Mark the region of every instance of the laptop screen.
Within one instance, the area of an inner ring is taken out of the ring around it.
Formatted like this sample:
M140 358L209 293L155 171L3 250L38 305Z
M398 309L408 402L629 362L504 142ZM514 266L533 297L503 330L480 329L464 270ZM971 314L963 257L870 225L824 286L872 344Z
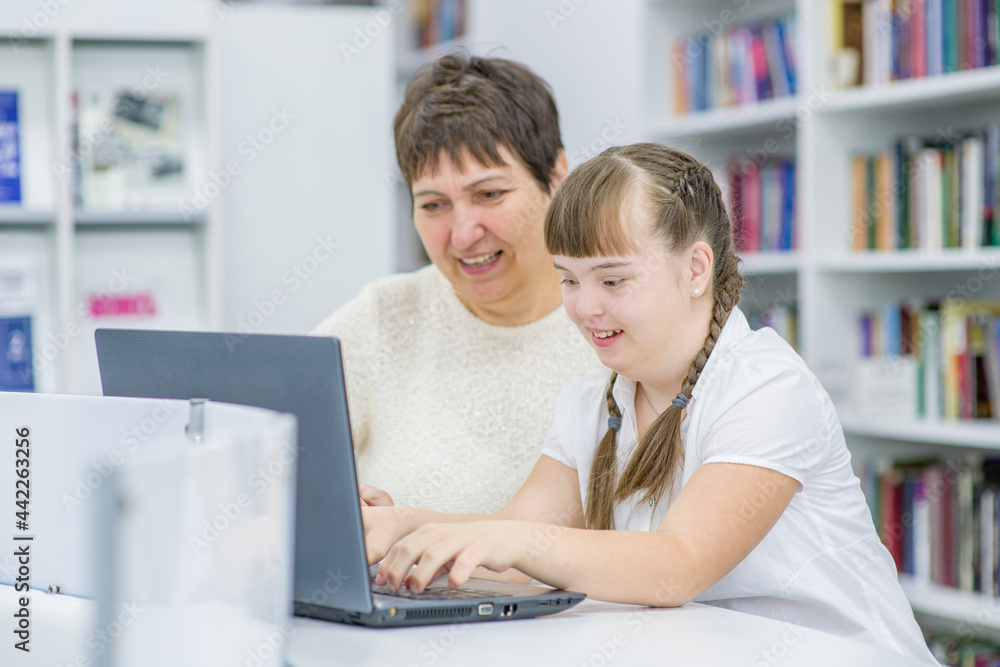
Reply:
M97 329L95 337L104 395L178 399L205 398L213 401L254 406L294 414L298 421L294 601L321 606L336 597L337 606L350 611L371 612L372 604L357 495L356 479L339 340L329 337L115 329ZM266 488L268 470L258 470L257 488Z

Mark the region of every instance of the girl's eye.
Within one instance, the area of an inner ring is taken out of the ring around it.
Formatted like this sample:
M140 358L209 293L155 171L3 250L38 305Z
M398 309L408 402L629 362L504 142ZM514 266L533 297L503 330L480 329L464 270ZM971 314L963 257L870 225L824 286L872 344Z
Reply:
M561 285L566 286L572 286L576 284L576 281L573 280L568 278L563 278L561 282Z
M611 279L603 281L606 286L611 287L616 287L620 285L623 281L623 279Z

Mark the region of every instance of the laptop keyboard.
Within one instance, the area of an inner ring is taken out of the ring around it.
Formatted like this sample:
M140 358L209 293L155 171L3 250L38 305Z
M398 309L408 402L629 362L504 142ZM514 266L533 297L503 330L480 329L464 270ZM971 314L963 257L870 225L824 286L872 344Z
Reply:
M423 593L418 594L410 591L403 585L397 592L383 585L375 585L375 575L371 575L371 592L385 595L398 597L418 599L451 600L478 599L487 598L503 598L512 597L508 594L470 588L453 589L445 585L437 585L433 584L427 587Z

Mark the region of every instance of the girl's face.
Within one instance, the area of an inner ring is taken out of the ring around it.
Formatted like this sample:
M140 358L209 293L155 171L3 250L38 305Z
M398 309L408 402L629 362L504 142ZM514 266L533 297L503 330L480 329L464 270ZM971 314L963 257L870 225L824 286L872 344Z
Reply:
M647 384L662 385L668 392L678 377L683 378L691 361L704 342L707 329L706 306L711 317L711 296L706 294L711 270L711 248L700 241L679 257L672 257L662 250L662 242L650 237L632 245L642 249L633 254L621 256L577 257L555 256L555 266L562 276L563 301L567 313L596 351L601 362L621 375Z

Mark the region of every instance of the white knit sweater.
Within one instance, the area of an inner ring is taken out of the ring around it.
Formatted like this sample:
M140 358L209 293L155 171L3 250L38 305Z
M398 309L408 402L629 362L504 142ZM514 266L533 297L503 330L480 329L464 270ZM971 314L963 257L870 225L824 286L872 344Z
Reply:
M311 334L336 336L341 340L360 481L388 491L397 504L455 513L495 513L514 495L534 466L553 417L556 396L570 379L601 368L596 356L561 307L536 322L519 326L491 325L472 314L457 298L449 281L432 265L412 273L390 276L367 285L358 296L321 323Z

